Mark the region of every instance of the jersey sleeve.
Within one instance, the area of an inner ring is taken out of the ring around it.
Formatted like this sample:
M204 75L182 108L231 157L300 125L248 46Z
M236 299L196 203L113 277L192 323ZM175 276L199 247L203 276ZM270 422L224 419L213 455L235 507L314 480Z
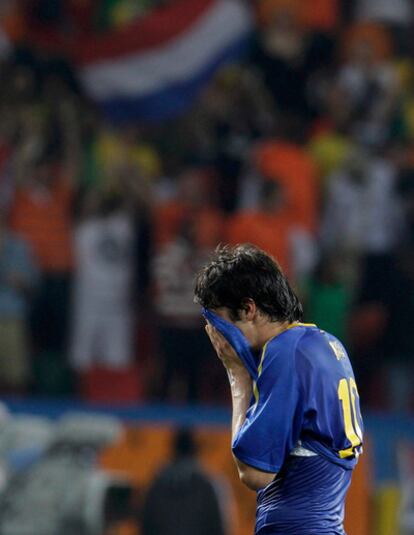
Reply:
M262 369L256 383L255 394L255 401L249 409L245 421L233 440L232 449L237 459L260 470L275 473L279 471L285 459L299 439L302 421L302 413L299 383L297 377L294 356L293 352L272 352L272 347L264 349Z

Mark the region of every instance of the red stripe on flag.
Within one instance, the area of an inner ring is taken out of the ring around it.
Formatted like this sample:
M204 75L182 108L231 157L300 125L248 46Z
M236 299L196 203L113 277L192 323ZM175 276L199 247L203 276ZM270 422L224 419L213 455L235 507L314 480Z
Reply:
M80 65L114 59L134 53L141 52L164 45L181 34L190 27L210 8L219 0L176 0L169 5L156 9L149 14L119 30L103 34L68 36L45 28L39 29L32 28L28 33L28 41L41 48L54 52L63 52Z

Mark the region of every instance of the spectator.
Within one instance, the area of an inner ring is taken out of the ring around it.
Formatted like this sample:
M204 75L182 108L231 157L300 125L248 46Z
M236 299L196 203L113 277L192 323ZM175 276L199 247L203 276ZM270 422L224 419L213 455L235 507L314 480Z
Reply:
M381 265L377 266L373 264L361 282L361 288L357 299L358 305L353 315L356 326L354 330L354 343L356 351L356 362L368 395L382 398L383 406L399 411L407 411L412 409L414 392L412 384L414 346L412 337L414 304L414 250L412 244L407 244L388 260L387 269ZM370 390L377 383L380 376L385 384L382 393ZM379 400L371 400L372 404ZM357 323L361 320L359 329Z
M256 209L248 210L243 210L229 218L227 226L226 241L235 245L239 243L248 242L258 246L276 258L284 271L294 278L299 279L313 267L313 260L314 254L311 236L296 223L291 208L286 199L285 189L277 182L265 180L262 182L259 203Z
M340 113L350 122L353 135L360 143L373 146L381 146L390 139L390 125L397 112L398 99L400 90L398 76L394 65L388 60L391 53L391 45L390 38L385 29L379 26L362 23L350 28L344 39L347 57L345 62L339 71L336 88L333 94L332 106Z
M340 22L341 9L344 9L339 0L316 0L316 2L301 2L301 7L303 12L302 15L303 20L307 27L308 27L331 34L338 29Z
M11 49L11 40L16 42L23 38L25 28L23 10L20 4L11 0L7 0L2 2L0 8L0 58L5 53L9 53Z
M333 122L335 118L331 118L333 123L325 130L324 128L321 132L316 132L311 138L308 145L309 151L316 165L321 187L321 198L325 191L329 176L336 172L337 169L341 168L350 152L356 148L346 129L342 129L342 125L335 125Z
M208 202L208 175L198 169L188 169L179 177L177 199L162 204L156 209L155 220L155 242L153 276L155 291L154 301L159 325L159 341L162 359L161 395L163 399L196 401L199 397L203 379L210 373L220 372L213 358L207 368L207 360L212 354L203 326L199 309L193 302L192 294L195 274L214 247L222 238L222 217L219 211Z
M318 223L318 197L316 167L310 155L299 145L293 142L285 140L265 139L257 144L252 153L252 159L253 175L259 175L259 185L262 178L279 182L284 188L286 200L296 224L312 234L316 231ZM248 174L241 196L242 207L252 207L257 197L252 178Z
M97 170L98 176L94 178L99 181L95 185L107 188L117 188L117 171L122 167L128 166L132 172L131 176L140 175L140 181L149 183L160 176L161 172L161 164L160 159L156 151L152 145L142 140L140 134L139 129L130 126L115 130L103 125L98 125L95 129L95 137L91 149L92 154L89 156L94 160L93 165Z
M0 387L3 392L23 392L28 386L30 379L30 370L31 364L29 358L30 349L28 344L26 324L27 316L30 305L30 298L37 280L37 272L33 258L26 243L8 229L4 210L0 210L0 370Z
M35 129L24 132L16 151L14 173L16 191L11 210L11 225L13 230L28 241L33 251L41 272L39 287L34 300L31 318L31 332L34 349L37 354L36 364L38 371L36 388L48 391L57 391L68 388L66 353L73 260L72 241L72 213L74 197L76 190L75 179L78 170L79 152L75 112L68 100L61 100L59 107L58 125L63 127L57 132L62 135L50 139L48 145L41 147L48 138L42 137L42 130Z
M126 369L133 361L133 328L131 295L132 283L133 225L132 216L128 211L122 198L103 198L93 191L85 196L82 218L74 231L75 266L73 304L73 323L71 353L71 364L77 371L86 372L96 363L112 369Z
M412 7L409 0L396 0L391 4L386 0L357 0L356 5L356 18L363 21L377 21L390 24L391 26L402 27L408 26L412 21Z
M72 264L71 221L72 186L66 177L60 176L54 159L44 155L37 163L32 176L28 178L25 184L18 188L12 208L11 223L13 230L26 239L32 248L41 271L41 278L32 311L32 334L35 351L41 355L51 352L57 353L60 361L63 357L66 340Z
M322 257L314 273L306 282L303 289L305 310L307 318L314 323L320 328L329 332L335 336L344 343L347 341L347 337L348 319L350 312L352 294L346 280L346 271L344 267L342 258L332 253L331 256Z
M278 110L286 117L301 125L312 118L313 112L308 95L312 79L322 66L327 69L331 61L332 47L331 39L325 35L306 31L301 19L300 2L269 2L263 1L262 6L264 25L262 31L258 33L256 46L253 52L252 62L262 71L265 83L273 97Z
M189 431L181 430L176 435L174 447L174 460L158 474L148 490L145 500L142 517L142 535L204 535L222 535L226 533L223 515L223 495L218 495L217 486L201 468L196 459L196 445L193 437Z
M198 152L207 153L205 157L213 162L219 174L218 187L220 205L225 212L231 213L237 208L239 197L240 179L245 167L251 145L257 139L263 136L271 135L275 128L276 119L275 110L272 99L259 74L242 67L227 69L216 78L204 95L200 105L200 109L194 125L200 131Z
M359 150L350 154L344 166L328 178L326 203L323 217L321 233L322 243L325 249L329 250L338 249L338 244L342 251L360 257L365 254L389 254L397 243L401 232L401 210L395 189L396 172L392 163Z

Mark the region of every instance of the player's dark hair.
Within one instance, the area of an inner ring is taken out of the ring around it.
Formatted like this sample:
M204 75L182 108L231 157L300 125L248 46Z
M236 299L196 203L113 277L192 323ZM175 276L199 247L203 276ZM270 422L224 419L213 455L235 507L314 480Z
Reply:
M269 317L271 321L301 321L303 314L302 305L290 286L288 281L277 262L270 256L260 249L250 244L244 244L233 247L229 246L219 246L210 262L197 274L195 288L195 301L206 308L211 309L226 307L230 310L233 320L239 319L240 310L245 308L247 299L252 299L258 308Z

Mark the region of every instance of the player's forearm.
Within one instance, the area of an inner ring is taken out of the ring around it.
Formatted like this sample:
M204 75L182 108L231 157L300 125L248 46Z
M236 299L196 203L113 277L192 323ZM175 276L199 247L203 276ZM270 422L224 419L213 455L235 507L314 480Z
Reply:
M231 390L232 400L232 438L233 440L246 419L246 414L249 407L252 394L252 380L243 366L226 366L228 376ZM250 489L256 491L268 485L274 479L275 474L263 472L245 464L234 456L233 456L239 475L241 481Z
M250 402L252 394L252 381L244 367L230 366L226 368L229 380L231 390L232 402L232 438L233 440L246 418L246 415Z

